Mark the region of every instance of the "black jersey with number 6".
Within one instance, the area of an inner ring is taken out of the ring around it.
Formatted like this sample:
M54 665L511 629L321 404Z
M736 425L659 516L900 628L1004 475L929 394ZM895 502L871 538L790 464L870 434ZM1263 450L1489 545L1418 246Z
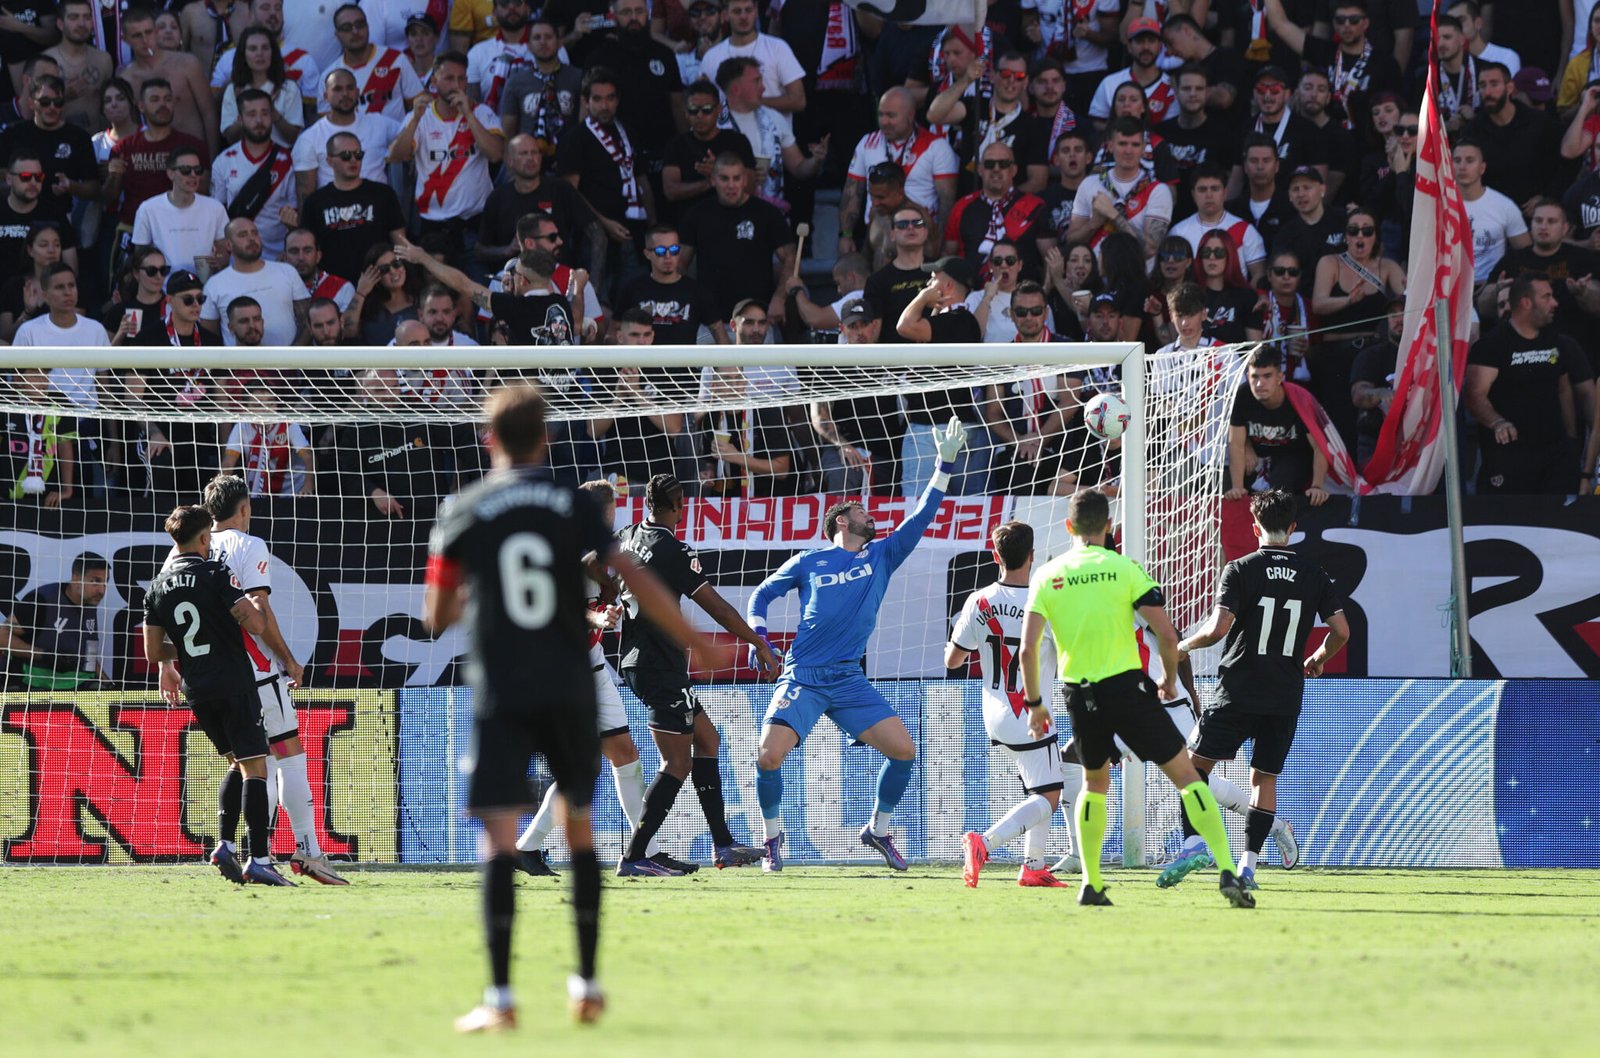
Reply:
M153 579L144 601L145 624L163 628L179 652L177 666L189 697L207 700L254 693L255 674L246 650L244 632L230 611L246 594L225 565L190 552L173 557Z
M624 529L618 534L623 548L641 565L646 566L664 582L670 591L680 596L691 596L707 582L695 553L677 537L673 529L648 521L641 521ZM637 604L629 594L623 598L628 608L621 635L621 668L660 669L687 674L688 664L685 650L637 611Z
M585 703L594 708L594 683L589 660L583 556L596 551L604 562L616 548L597 504L588 494L554 481L541 468L519 467L495 472L459 494L435 525L430 542L430 564L442 564L469 587L467 618L471 645L467 672L480 716L505 708L520 711L564 709Z
M1219 672L1217 707L1230 706L1251 713L1297 714L1301 708L1304 683L1303 661L1305 645L1318 616L1325 620L1343 610L1343 598L1327 573L1314 561L1286 548L1264 547L1253 554L1229 563L1223 572L1217 605L1235 615L1226 637Z

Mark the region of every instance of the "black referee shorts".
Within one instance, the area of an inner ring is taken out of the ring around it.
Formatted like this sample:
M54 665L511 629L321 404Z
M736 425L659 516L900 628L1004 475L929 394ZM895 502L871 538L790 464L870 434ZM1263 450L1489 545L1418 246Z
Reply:
M600 769L600 744L594 705L580 700L578 704L564 702L545 707L493 708L477 714L474 724L467 801L468 810L477 816L491 810L525 808L538 803L527 777L533 754L543 754L559 791L573 810L589 808Z
M1197 756L1216 761L1233 760L1245 741L1254 740L1250 765L1253 770L1276 776L1282 774L1297 728L1299 714L1283 714L1250 712L1231 706L1222 706L1205 712L1191 737L1191 748Z
M1130 670L1086 686L1069 684L1063 687L1063 695L1072 725L1073 738L1062 754L1074 753L1084 769L1097 770L1120 756L1115 740L1118 736L1140 760L1160 765L1184 751L1184 739L1157 697L1154 684L1142 670Z
M220 697L190 698L190 706L202 730L220 754L233 756L236 761L267 756L268 742L264 727L259 698L255 687L251 686L234 694Z
M622 671L623 678L629 688L649 710L648 725L652 730L668 734L689 734L693 733L696 716L703 710L694 692L687 672L680 673L658 669L627 668Z

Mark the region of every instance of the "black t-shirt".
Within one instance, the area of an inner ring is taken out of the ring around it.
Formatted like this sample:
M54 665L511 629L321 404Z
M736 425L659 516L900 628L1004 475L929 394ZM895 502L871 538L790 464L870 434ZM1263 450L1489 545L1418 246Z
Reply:
M179 653L177 666L190 699L212 699L254 694L254 671L245 648L245 640L231 610L246 594L224 564L193 554L179 554L158 573L144 599L145 624L163 628Z
M978 423L982 421L973 389L968 387L926 392L910 392L905 395L905 412L908 423L943 427L954 413L967 423ZM963 305L959 304L945 311L937 312L927 318L932 332L930 343L982 343L982 331L974 315Z
M610 436L604 439L606 452L605 465L633 480L647 481L657 473L674 473L676 468L673 439L646 416L620 417L614 421Z
M373 246L392 243L391 232L407 227L394 191L387 185L364 179L356 188L344 192L331 183L318 188L307 197L300 214L303 225L314 233L323 254L322 269L353 282L358 280L362 272L366 255Z
M863 297L876 308L882 322L880 342L886 344L897 344L907 341L898 335L896 325L902 312L915 298L918 292L929 282L930 274L919 269L902 269L891 263L869 276L864 285Z
M1324 256L1343 252L1345 247L1345 219L1324 206L1323 217L1314 224L1308 224L1297 214L1286 219L1271 242L1271 255L1292 251L1296 256L1302 269L1301 290L1308 292L1319 260Z
M1336 196L1329 196L1330 203L1336 198L1341 203L1356 199L1362 163L1361 152L1354 134L1344 128L1338 121L1331 119L1321 126L1309 122L1312 138L1318 142L1313 153L1323 158L1328 166L1330 176L1334 173L1342 174L1344 178Z
M711 140L701 140L689 131L675 136L666 143L662 151L663 168L674 167L678 170L680 179L689 182L703 179L694 167L709 155L713 160L726 152L736 154L743 160L747 168L755 168L755 157L748 138L734 130L718 128ZM714 189L709 188L696 196L673 203L657 204L671 207L667 215L680 216L695 205L715 197Z
M707 583L696 552L683 543L670 528L642 520L617 533L622 549L662 580L674 597L691 596ZM621 668L653 669L687 673L687 659L683 649L640 612L636 599L626 592L622 598L628 609L621 631Z
M1028 165L1049 165L1047 141L1051 127L1041 119L1023 112L1009 122L994 139L1012 148L1016 162L1016 179L1020 181L1026 177ZM987 122L989 108L974 98L963 99L966 111L962 123L960 160L962 165L958 189L963 194L976 189L980 184L979 162L972 152L980 141L980 119Z
M835 399L828 402L828 411L838 435L848 443L867 446L881 451L890 440L898 440L904 433L899 398L895 393L885 395ZM883 368L819 368L802 368L801 377L808 386L831 391L854 389L860 390L891 385Z
M1258 326L1260 316L1253 310L1260 298L1253 290L1239 287L1225 287L1215 291L1205 287L1204 298L1207 309L1207 317L1203 327L1203 336L1215 339L1226 344L1232 344L1248 340L1247 329Z
M1067 189L1058 182L1052 181L1038 195L1045 203L1047 221L1050 227L1050 233L1060 243L1066 242L1066 234L1070 225L1072 211L1075 201L1076 189Z
M574 713L574 722L593 723L594 683L588 659L587 603L583 556L595 551L604 561L616 547L595 501L586 493L551 480L542 469L519 467L494 473L461 493L436 523L429 550L470 586L468 678L475 691L474 709L480 716L500 711Z
M1560 160L1559 145L1562 130L1545 114L1530 107L1516 105L1515 115L1507 126L1497 125L1485 110L1480 110L1457 139L1475 141L1481 146L1486 166L1482 182L1506 195L1519 206L1534 196L1565 187L1570 174Z
M1393 56L1392 43L1387 49L1374 43L1369 55L1361 56L1341 55L1341 47L1336 41L1309 35L1305 37L1304 60L1307 65L1320 68L1332 75L1337 61L1342 75L1351 82L1349 96L1342 107L1336 94L1329 102L1329 112L1336 121L1346 116L1346 111L1356 130L1364 134L1371 124L1370 98L1377 93L1392 91L1404 94L1406 86Z
M601 66L610 69L618 79L618 116L632 135L637 129L636 149L653 159L660 160L662 147L676 134L673 94L683 91L678 64L672 51L642 31L637 40L624 40L621 34L596 46L583 61L586 70Z
M1309 488L1312 480L1313 449L1306 429L1286 395L1276 408L1269 409L1257 400L1246 383L1238 388L1230 417L1230 427L1244 427L1247 442L1253 447L1258 460L1255 479L1263 479L1272 487L1299 495ZM1249 489L1253 483L1247 474L1244 485Z
M0 135L0 159L10 159L17 151L25 149L37 151L44 167L45 181L38 208L41 215L65 220L73 209L74 199L70 194L57 194L52 188L57 175L64 174L72 181L84 181L98 178L98 164L89 132L69 123L52 130L40 129L32 120L9 125Z
M26 599L18 601L9 615L33 649L31 664L58 672L98 672L100 665L100 640L96 608L72 601L66 594L67 584L58 583L42 586Z
M1351 369L1351 384L1364 381L1381 388L1393 388L1399 348L1388 342L1366 345L1358 354ZM1372 408L1359 410L1357 416L1358 450L1371 451L1376 445L1386 414L1380 405Z
M1559 384L1563 375L1572 376L1571 365L1584 355L1575 341L1547 327L1531 339L1522 337L1508 321L1485 334L1470 351L1468 364L1496 369L1498 374L1489 391L1489 400L1498 413L1516 427L1519 443L1538 445L1558 442L1566 436L1559 400Z
M778 249L795 241L781 211L772 204L752 197L739 207L726 207L716 198L698 204L681 219L680 236L686 245L693 247L698 278L706 288L714 310L723 320L729 317L734 306L747 297L767 304L775 291L773 256Z
M1217 607L1228 610L1235 618L1226 635L1219 667L1215 708L1232 708L1251 713L1297 715L1301 709L1304 684L1303 661L1306 643L1315 623L1313 614L1325 621L1343 610L1344 601L1334 582L1316 562L1287 548L1264 546L1254 554L1230 562L1224 569L1218 594Z
M550 291L519 296L506 293L491 294L489 307L496 326L504 322L508 330L508 344L520 346L558 346L579 344L573 323L570 304L565 296Z
M1038 243L1041 238L1052 239L1056 238L1044 200L1035 196L1018 195L1004 210L1001 226L1007 237L1017 245L1022 278L1038 280L1042 277L1042 256ZM960 253L978 270L988 257L988 249L985 245L996 207L1005 203L995 203L981 195L964 197L956 203L952 210Z
M1241 126L1238 142L1241 146L1241 153L1233 159L1235 163L1242 164L1242 143L1249 135L1259 132L1274 139L1280 159L1278 185L1279 191L1286 191L1289 179L1294 169L1303 165L1327 164L1330 160L1324 153L1326 145L1316 126L1293 112L1286 111L1278 125L1257 127L1257 121L1253 119Z
M1254 209L1248 191L1237 198L1227 201L1225 208L1248 222L1255 227L1267 247L1271 246L1285 221L1297 215L1285 194L1280 191L1268 200L1265 208L1258 218Z
M1189 187L1191 173L1200 166L1208 164L1222 167L1225 171L1238 160L1238 137L1236 128L1230 127L1225 117L1212 115L1195 128L1184 128L1174 116L1156 126L1156 131L1163 139L1172 157L1179 179L1174 191L1174 220L1183 219L1195 211Z
M516 227L519 220L530 213L541 212L551 215L563 239L558 256L566 263L571 263L580 237L592 217L578 192L563 179L541 176L539 186L531 192L521 193L509 182L496 187L486 200L479 222L479 242L487 246L506 246L516 242Z
M1558 332L1574 339L1588 352L1591 359L1600 353L1597 343L1600 338L1600 322L1581 308L1566 283L1566 279L1600 275L1600 255L1593 250L1563 242L1553 255L1539 256L1532 246L1521 249L1509 249L1497 267L1497 273L1516 278L1527 275L1540 276L1550 281L1558 306L1552 326Z
M601 216L626 224L637 234L642 233L643 220L630 220L625 216L628 206L624 193L621 171L617 163L591 132L584 121L575 121L564 130L557 150L557 167L562 176L579 175L578 190ZM645 181L645 161L640 154L642 145L633 127L616 123L605 130L620 150L622 145L618 130L626 136L634 157L636 181ZM644 184L640 183L641 208Z
M57 4L49 0L0 0L0 12L9 15L30 28L39 28L43 18L57 14ZM21 64L43 52L46 46L30 40L21 33L9 31L0 35L0 62L7 64Z
M617 316L629 308L640 307L651 315L657 345L696 345L700 326L725 321L727 317L718 315L702 285L692 278L682 277L673 284L662 283L648 273L626 284L616 311Z
M63 219L50 215L43 205L43 198L29 213L19 213L12 208L7 194L0 190L0 277L14 276L31 269L31 263L26 253L27 239L30 231L39 226L55 227L60 236L63 251L78 248L79 242L75 227Z
M372 490L380 489L401 502L407 519L415 520L430 517L442 497L455 490L461 478L472 476L479 466L481 449L470 427L459 428L425 423L364 423L347 428L348 434L340 440L339 447L354 478L350 484L370 510Z

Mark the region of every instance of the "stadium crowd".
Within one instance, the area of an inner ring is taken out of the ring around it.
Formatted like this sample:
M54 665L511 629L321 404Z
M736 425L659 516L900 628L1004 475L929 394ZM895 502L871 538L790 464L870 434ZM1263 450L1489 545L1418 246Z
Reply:
M1358 461L1370 454L1393 393L1428 30L1414 0L993 0L985 24L924 25L924 0L902 1L896 22L834 0L555 0L537 11L525 0L179 0L166 10L89 0L5 0L0 6L0 156L7 168L0 218L0 339L25 346L477 345L1122 340L1161 346L1276 339L1283 378L1313 392ZM1440 104L1472 228L1479 324L1464 393L1485 492L1589 492L1597 456L1591 351L1600 322L1600 12L1591 0L1490 4L1458 0L1439 19ZM17 371L8 385L70 403L77 418L9 415L11 501L26 508L166 509L219 469L238 467L261 497L343 496L345 519L413 519L483 467L476 437L410 420L423 404L476 401L485 379L460 368L469 352L432 371L306 374L192 369ZM604 366L538 374L553 392L640 411L564 424L552 460L562 476L646 479L661 469L719 495L856 490L916 496L930 471L929 436L953 411L973 438L952 492L1070 491L1089 473L1080 407L1105 379L1071 374L1043 387L994 387L698 416L651 414L653 389L723 395L798 387L796 373L646 377ZM1321 491L1319 464L1298 413L1244 387L1233 411L1233 487ZM285 420L297 390L334 390L356 405L393 407L392 424L309 428ZM188 407L239 421L214 428L161 417Z

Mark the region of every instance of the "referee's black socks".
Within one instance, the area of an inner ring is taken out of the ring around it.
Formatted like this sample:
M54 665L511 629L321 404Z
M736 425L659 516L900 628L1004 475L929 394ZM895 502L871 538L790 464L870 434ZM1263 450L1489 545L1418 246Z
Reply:
M579 975L587 981L595 979L602 885L596 852L592 849L572 852L570 864L575 922L579 959Z
M646 792L643 817L630 840L625 856L629 862L646 858L649 844L664 823L683 785L683 780L659 770Z
M719 848L734 845L734 840L725 818L725 807L718 760L716 757L705 757L695 756L692 760L692 778L698 798L715 846Z
M484 863L483 892L483 911L486 943L490 961L492 984L497 989L509 988L509 972L515 904L514 875L517 861L509 855L496 854Z

